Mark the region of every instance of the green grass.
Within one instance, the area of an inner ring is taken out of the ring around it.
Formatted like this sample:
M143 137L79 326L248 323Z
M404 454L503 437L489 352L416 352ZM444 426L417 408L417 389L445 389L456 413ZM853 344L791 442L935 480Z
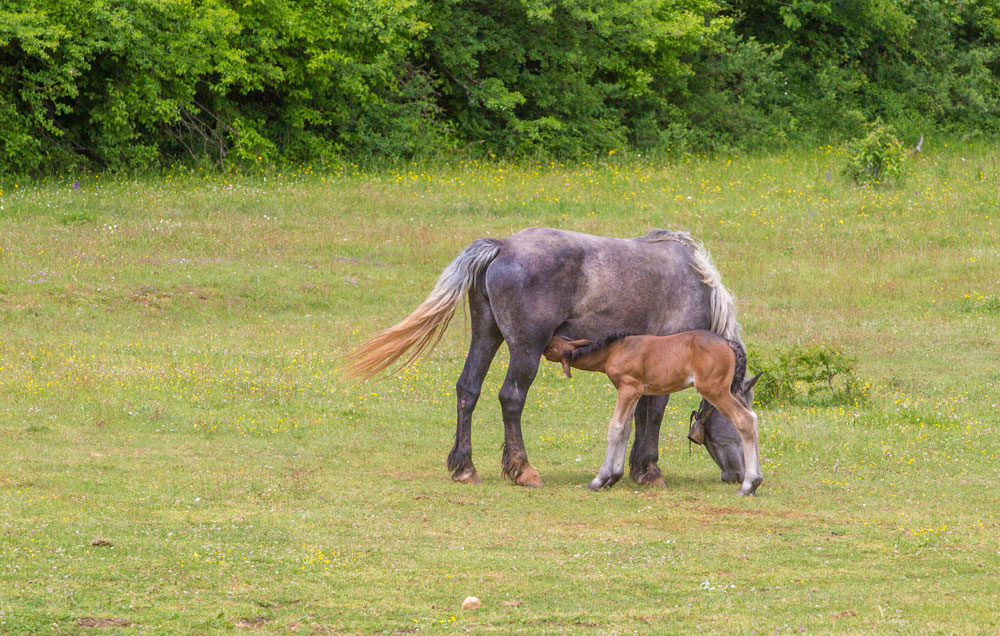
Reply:
M0 184L0 633L524 633L998 633L1000 561L998 387L1000 380L1000 175L992 148L930 148L910 161L914 173L904 188L857 189L838 176L844 157L829 147L779 156L702 159L666 164L620 161L596 165L465 165L316 175L309 168L233 179L195 174L128 182L101 175L34 186ZM452 483L443 463L454 434L454 388L469 335L459 316L435 354L403 374L356 387L341 380L345 351L404 316L426 296L444 265L477 236L504 236L531 224L634 237L656 227L687 229L707 244L737 301L749 348L828 343L853 356L871 397L864 403L822 407L782 404L760 409L765 481L755 499L739 499L701 448L688 453L686 416L698 398L690 391L671 399L660 440L666 490L645 489L625 481L608 493L585 490L601 460L614 394L604 378L582 372L567 380L547 363L528 398L523 427L529 456L546 486L524 490L499 478L501 422L496 395L507 359L501 350L484 388L473 429L474 458L485 481L476 487ZM482 598L482 610L459 611L467 594Z

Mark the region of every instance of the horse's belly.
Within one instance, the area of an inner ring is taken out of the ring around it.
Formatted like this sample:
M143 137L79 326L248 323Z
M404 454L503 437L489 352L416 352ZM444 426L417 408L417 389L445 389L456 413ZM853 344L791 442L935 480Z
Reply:
M643 395L666 395L679 392L693 386L693 380L681 379L668 379L666 380L660 380L648 381L644 383L643 390Z

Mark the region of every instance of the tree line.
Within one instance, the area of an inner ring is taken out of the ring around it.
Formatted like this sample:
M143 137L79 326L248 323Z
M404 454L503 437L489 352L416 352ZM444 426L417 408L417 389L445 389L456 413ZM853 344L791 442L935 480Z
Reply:
M834 141L858 135L876 119L893 125L901 134L996 133L1000 116L1000 0L148 0L14 0L0 7L0 173L43 174L74 168L141 170L176 161L234 166L279 162L325 162L474 155L583 157L625 148L647 153L705 151Z

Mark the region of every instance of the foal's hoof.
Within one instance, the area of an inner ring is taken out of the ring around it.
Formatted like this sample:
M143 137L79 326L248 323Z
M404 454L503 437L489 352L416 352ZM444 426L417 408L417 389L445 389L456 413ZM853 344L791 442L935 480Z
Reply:
M515 479L515 483L518 485L530 488L536 488L541 487L543 483L539 475L535 469L529 466L525 466L518 477Z
M453 481L458 482L472 484L478 484L482 481L474 467L471 466L467 468L456 470L452 476Z
M621 475L612 475L605 478L598 475L588 484L588 490L597 491L603 488L612 488L617 482L620 479Z
M758 478L751 481L749 485L745 484L738 490L737 494L743 496L750 496L754 495L757 489L764 479Z

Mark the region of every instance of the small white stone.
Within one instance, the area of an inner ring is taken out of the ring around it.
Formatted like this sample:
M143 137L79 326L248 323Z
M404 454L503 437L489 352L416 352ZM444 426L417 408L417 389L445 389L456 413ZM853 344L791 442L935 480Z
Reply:
M481 600L474 596L469 596L462 602L461 609L464 610L477 610L481 608L482 604Z

